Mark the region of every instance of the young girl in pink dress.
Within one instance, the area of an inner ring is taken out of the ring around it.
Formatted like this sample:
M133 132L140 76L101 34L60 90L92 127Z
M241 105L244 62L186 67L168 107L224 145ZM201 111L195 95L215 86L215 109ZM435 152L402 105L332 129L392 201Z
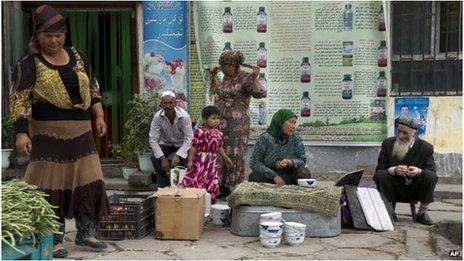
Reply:
M214 106L207 106L202 111L203 124L194 130L194 135L191 148L188 155L188 170L185 176L180 183L180 186L196 188L205 188L211 195L212 203L214 204L219 193L219 187L218 183L220 166L218 160L218 153L220 154L227 167L232 166L232 161L225 153L223 146L223 133L219 130L220 118L220 112L218 108Z

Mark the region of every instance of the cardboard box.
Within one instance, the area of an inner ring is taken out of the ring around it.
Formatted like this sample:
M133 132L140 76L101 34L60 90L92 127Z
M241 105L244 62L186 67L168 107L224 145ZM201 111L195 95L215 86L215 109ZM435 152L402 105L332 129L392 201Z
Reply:
M194 240L198 240L203 230L205 209L205 197L206 189L185 188L169 187L167 188L162 188L152 195L154 197L155 211L155 237L161 239L173 239Z

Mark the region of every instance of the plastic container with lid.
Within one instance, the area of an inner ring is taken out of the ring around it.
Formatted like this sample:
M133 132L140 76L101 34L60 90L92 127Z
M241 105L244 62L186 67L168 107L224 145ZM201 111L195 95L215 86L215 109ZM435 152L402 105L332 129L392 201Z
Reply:
M353 28L353 15L352 6L351 4L347 4L346 3L345 8L343 15L343 19L344 31L351 31Z
M267 15L265 12L265 7L259 7L259 10L257 14L257 23L258 21L257 28L257 32L264 33L267 31Z
M229 7L225 7L225 11L223 15L223 32L226 33L232 33L233 31L233 17L231 12L231 8Z
M311 66L309 62L309 58L304 56L301 64L300 67L300 82L305 83L309 83L311 80Z
M267 66L267 51L265 47L265 43L264 42L260 42L259 45L259 47L257 51L257 66L261 68L266 68Z
M309 92L308 91L304 91L306 92L303 92L303 98L302 96L301 101L300 108L301 106L301 111L300 113L301 117L309 117L311 114L311 100L309 96Z
M342 98L346 100L352 98L352 96L353 82L350 74L346 74L343 79L342 82Z

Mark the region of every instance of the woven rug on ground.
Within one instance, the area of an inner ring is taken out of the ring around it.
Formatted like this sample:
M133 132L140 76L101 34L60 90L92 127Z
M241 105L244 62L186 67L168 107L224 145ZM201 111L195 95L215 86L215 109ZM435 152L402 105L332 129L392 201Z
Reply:
M283 207L306 210L319 213L328 216L337 216L340 206L340 197L342 188L340 187L333 186L321 188L306 188L295 185L290 185L278 186L274 184L254 182L243 182L237 186L228 198L228 205L233 208L240 205L255 205L266 206Z

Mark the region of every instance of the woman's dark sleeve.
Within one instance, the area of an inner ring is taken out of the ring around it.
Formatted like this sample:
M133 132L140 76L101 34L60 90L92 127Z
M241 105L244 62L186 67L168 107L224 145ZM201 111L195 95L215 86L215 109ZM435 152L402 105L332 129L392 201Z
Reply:
M28 120L31 116L32 100L32 89L35 82L35 64L32 56L26 56L18 61L14 71L13 84L10 94L10 114L15 133L28 133Z
M300 137L296 136L295 139L295 157L291 159L293 163L293 168L295 168L295 169L300 167L305 166L306 162L306 153L304 145L302 140Z
M254 145L252 154L250 160L250 168L254 171L259 173L263 173L267 178L272 179L276 177L277 173L273 170L264 164L264 160L266 153L267 147L266 137L262 134L256 141L255 145Z

